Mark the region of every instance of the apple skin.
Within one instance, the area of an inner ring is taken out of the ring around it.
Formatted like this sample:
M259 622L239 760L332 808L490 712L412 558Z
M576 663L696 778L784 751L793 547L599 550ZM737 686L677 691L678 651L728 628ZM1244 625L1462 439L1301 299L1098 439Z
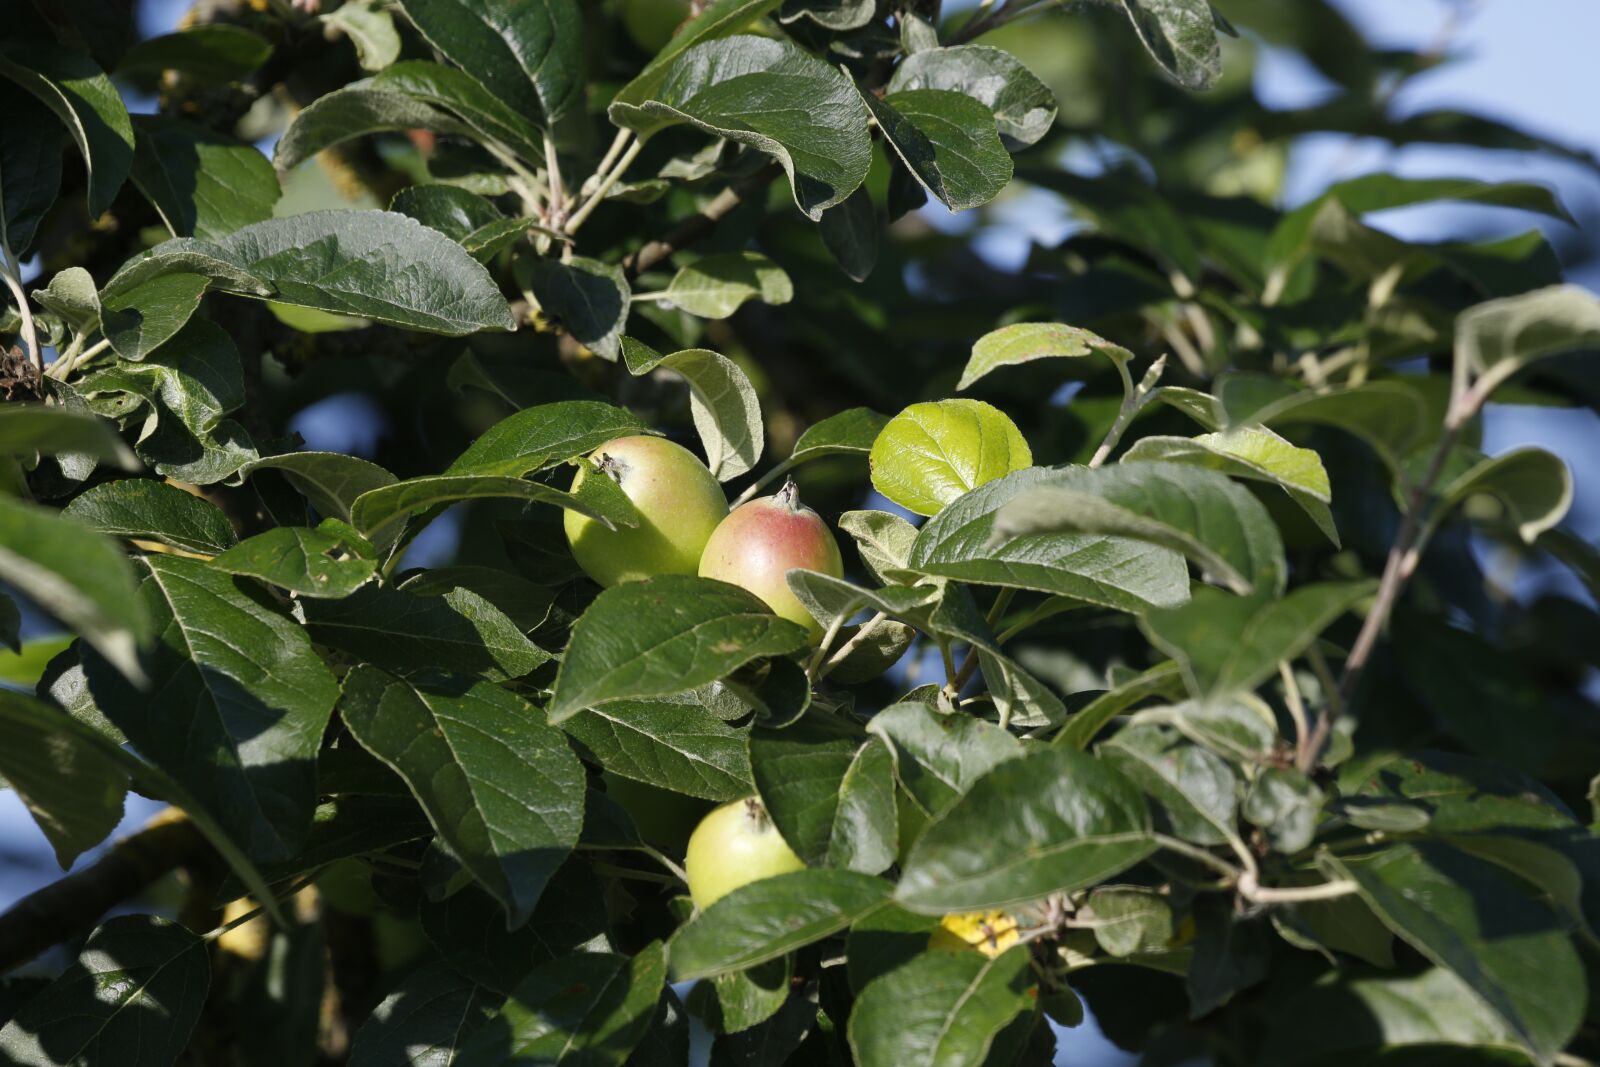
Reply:
M733 510L718 526L706 545L699 566L699 575L735 584L758 596L779 616L809 629L813 645L821 641L825 631L788 587L786 576L791 569L811 569L841 579L844 565L836 539L818 513L802 505L792 479L776 495L751 501Z
M690 17L690 0L624 0L622 7L622 21L627 34L640 49L649 53L658 52L674 35L679 26Z
M703 910L734 889L761 879L804 869L805 865L785 842L758 799L753 797L731 802L715 809L702 820L690 837L685 860L685 868L691 898L697 908Z
M619 438L601 446L578 470L570 487L575 494L586 479L608 471L640 513L640 526L610 529L600 522L570 510L564 513L564 529L576 562L594 580L605 588L662 574L695 575L703 549L715 528L729 514L726 498L714 476L690 451L663 438L642 435Z

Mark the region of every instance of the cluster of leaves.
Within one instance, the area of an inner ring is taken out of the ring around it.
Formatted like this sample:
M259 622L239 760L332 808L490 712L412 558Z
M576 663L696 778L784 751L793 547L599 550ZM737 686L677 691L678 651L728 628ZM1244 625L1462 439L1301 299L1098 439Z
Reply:
M715 1033L715 1063L1036 1064L1090 1004L1109 1035L1157 1063L1289 1064L1433 1053L1546 1064L1595 1048L1600 862L1585 811L1600 741L1581 683L1599 618L1571 599L1521 608L1487 594L1468 536L1562 562L1595 588L1600 555L1558 528L1573 495L1566 466L1542 450L1480 453L1484 403L1593 403L1593 372L1568 354L1600 341L1600 303L1566 286L1546 239L1407 244L1362 221L1379 209L1450 199L1568 216L1542 186L1366 176L1286 213L1267 206L1286 139L1309 130L1561 152L1493 121L1447 112L1393 120L1382 101L1427 58L1370 49L1324 4L1227 4L1234 21L1301 53L1348 92L1333 105L1271 114L1221 64L1229 22L1202 0L1122 0L1104 12L1051 12L1051 0L1003 0L954 23L926 0L712 0L656 48L624 36L625 13L567 0L349 0L327 13L220 6L179 33L139 43L110 6L72 0L69 19L20 12L0 46L0 270L11 296L0 441L0 580L72 633L20 644L20 610L0 597L0 637L16 651L0 701L0 770L67 865L112 832L130 789L180 809L227 867L193 866L183 920L125 915L95 928L64 975L4 986L0 1048L19 1063L206 1061L210 1052L304 1063L315 1048L352 1062L685 1064L689 1012ZM616 436L693 427L712 473L750 496L796 469L854 548L848 579L795 570L788 583L828 632L820 648L741 589L684 575L599 590L576 570L560 531L563 508L623 527L640 519L605 478L569 493L571 464ZM660 813L756 796L807 869L748 885L694 914ZM1009 276L978 269L958 239L921 232L909 212L932 197L954 212L986 205L1016 181L1066 197L1093 223ZM377 394L392 435L379 459L294 448L288 415L349 388ZM408 550L456 504L466 563L412 568ZM291 213L279 200L319 172L371 204ZM1090 137L1126 149L1130 167L1089 176L1063 162ZM107 72L160 91L162 115L129 117ZM257 909L274 925L249 953L217 949ZM242 140L282 110L274 160ZM1075 59L1028 67L1032 35ZM50 280L27 294L20 263L37 252ZM902 511L854 509L867 483ZM378 959L350 962L352 925Z

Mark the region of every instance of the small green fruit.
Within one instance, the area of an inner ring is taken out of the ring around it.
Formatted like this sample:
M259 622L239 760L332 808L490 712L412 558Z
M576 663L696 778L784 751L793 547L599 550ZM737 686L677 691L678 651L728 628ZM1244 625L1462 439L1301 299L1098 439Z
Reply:
M598 521L570 510L564 514L564 528L576 562L594 581L606 587L663 574L695 574L703 550L714 529L728 513L726 497L712 473L688 450L662 438L642 435L620 438L601 446L577 472L570 488L576 494L588 477L611 476L640 513L640 526L609 529Z
M779 616L806 627L811 633L813 643L819 642L825 631L788 587L785 575L794 568L817 571L837 578L843 576L843 562L834 536L816 512L802 505L792 479L774 496L753 500L737 508L721 522L706 545L699 567L699 575L735 584L757 595Z
M703 910L734 889L761 879L804 869L805 865L782 838L760 801L753 797L719 806L705 817L690 837L685 863L690 895L696 907Z
M627 34L640 49L649 53L658 52L672 37L680 25L690 17L690 0L624 0L622 7L622 21Z

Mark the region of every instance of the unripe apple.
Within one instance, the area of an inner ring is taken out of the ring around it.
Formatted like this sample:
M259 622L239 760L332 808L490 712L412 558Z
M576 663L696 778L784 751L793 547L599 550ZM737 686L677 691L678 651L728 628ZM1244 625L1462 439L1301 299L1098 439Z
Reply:
M663 438L642 435L619 438L601 446L577 472L570 488L576 494L588 477L612 477L640 514L639 526L608 529L603 523L573 511L564 512L564 528L576 562L594 581L606 587L663 574L695 575L703 549L719 522L729 514L726 498L714 476L690 451Z
M697 908L703 909L733 890L760 879L804 869L805 865L783 839L759 799L752 797L723 805L710 812L697 826L688 843L685 866L690 896Z
M689 18L691 13L689 0L624 0L622 8L622 21L629 36L639 48L650 53L658 52L672 37L680 25Z
M698 574L740 586L762 599L778 616L808 628L814 644L823 637L823 628L791 591L785 577L793 569L809 569L841 579L844 570L837 542L820 515L800 503L797 487L790 479L776 495L751 501L733 510L718 526L705 547Z

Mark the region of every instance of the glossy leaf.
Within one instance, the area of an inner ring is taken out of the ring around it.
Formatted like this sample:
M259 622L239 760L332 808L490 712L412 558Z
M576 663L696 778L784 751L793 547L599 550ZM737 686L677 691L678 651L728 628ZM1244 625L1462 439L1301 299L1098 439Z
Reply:
M117 1063L135 1067L163 1067L174 1062L185 1049L200 1015L211 973L204 941L177 924L148 914L113 917L94 930L73 963L0 1029L0 1049L12 1064L46 1067L72 1063Z
M745 732L730 726L698 704L657 701L619 701L576 713L562 723L562 729L610 772L679 793L721 802L747 797L753 791Z
M1278 662L1294 658L1305 650L1329 624L1375 591L1372 581L1303 585L1277 600L1263 597L1234 597L1217 590L1197 589L1189 603L1181 607L1151 611L1140 622L1151 641L1181 663L1192 690L1202 696L1253 689L1277 669Z
M1221 55L1211 5L1204 0L1119 0L1142 43L1165 72L1184 88L1197 90L1211 88L1221 75Z
M525 115L537 116L542 125L552 125L582 100L585 73L581 14L575 0L539 0L533 3L519 3L514 0L491 0L470 4L460 0L403 0L402 8L424 37L452 62L478 78L491 93Z
M396 483L395 476L377 465L357 457L339 453L309 451L266 457L252 461L242 469L246 475L262 469L281 470L292 486L324 517L351 521L353 504L367 491Z
M773 615L762 601L740 588L712 580L686 576L664 575L604 590L578 620L557 678L549 710L552 721L558 723L585 709L620 700L645 699L675 695L718 680L753 660L795 652L808 643L804 628Z
M16 85L0 79L0 106L9 119L0 129L0 182L4 195L0 210L0 236L18 257L30 254L39 223L56 199L60 183L65 132L43 104Z
M159 75L170 70L204 83L222 85L241 81L261 66L272 53L272 45L265 38L241 26L223 23L201 23L177 32L151 37L137 43L124 54L116 69L117 74Z
M934 913L1002 908L1093 885L1133 865L1154 850L1148 810L1137 788L1111 766L1068 748L1052 748L1002 762L984 775L916 840L906 861L894 899L912 911Z
M958 399L911 405L892 418L875 439L870 457L873 486L888 499L918 514L933 515L968 491L1031 465L1032 457L1027 443L1009 417L982 401Z
M647 426L628 409L596 401L565 401L530 407L502 419L479 436L447 470L448 474L476 474L521 477L588 453L615 438L649 432Z
M687 981L746 969L843 930L887 901L891 886L884 880L848 870L804 870L762 879L733 890L677 930L668 945L674 980Z
M1182 691L1182 676L1178 663L1167 661L1120 682L1093 699L1074 714L1053 740L1053 744L1068 745L1085 751L1096 737L1114 718L1143 700L1155 697L1176 698Z
M1036 143L1054 125L1057 109L1053 92L1009 51L981 45L960 45L953 47L927 49L907 56L896 68L887 86L891 93L919 89L949 90L959 92L987 106L993 112L1003 143L1012 151Z
M825 210L843 202L865 179L871 157L866 108L851 82L829 65L785 41L749 36L703 40L677 53L658 78L648 74L627 87L609 108L612 122L646 137L673 125L685 122L712 136L723 137L774 156L788 175L797 206L815 222Z
M785 840L809 867L829 866L877 874L894 862L896 819L892 762L888 749L880 740L864 740L855 732L831 728L825 721L806 720L782 730L756 729L749 737L750 762L756 787L765 808Z
M195 553L211 555L224 551L237 542L232 526L222 511L209 502L165 483L145 478L130 478L96 485L74 499L62 512L89 528L114 536L158 541Z
M23 457L39 454L56 455L78 453L114 462L125 470L138 470L138 462L111 422L90 413L58 406L13 402L0 407L0 454Z
M591 494L581 498L541 483L504 475L446 474L419 477L374 487L356 498L350 509L350 523L373 544L390 544L409 515L435 507L464 500L498 498L552 505L596 518L609 525L637 525L636 513L619 511L600 505L599 495Z
M861 991L849 1018L848 1037L851 1049L861 1067L953 1067L984 1062L998 1033L1015 1017L1033 1008L1032 979L1026 948L1017 947L993 959L977 952L926 952L871 982Z
M863 185L841 203L824 211L819 221L819 233L826 247L845 274L858 283L869 277L878 260L881 223L871 197Z
M983 103L958 91L935 88L916 88L890 92L881 99L865 91L861 97L888 144L917 179L951 211L965 211L989 202L1002 192L1012 177L1012 162L990 120L993 114Z
M658 90L681 53L702 42L733 35L779 7L784 0L711 0L696 16L683 23L636 78L621 89L615 99L620 102L636 105L648 99Z
M1565 1046L1582 1018L1585 1004L1581 962L1555 916L1496 867L1437 844L1397 844L1366 858L1322 857L1318 862L1329 875L1354 879L1363 899L1392 931L1436 964L1453 972L1538 1060L1546 1063Z
M337 695L337 684L298 623L227 575L191 559L154 554L143 561L150 574L130 603L140 605L154 622L157 641L140 660L143 671L164 700L155 703L97 656L86 656L84 664L94 701L144 755L191 790L254 858L266 861L288 858L305 838L315 805L315 771L313 761Z
M727 357L706 349L689 349L664 356L627 337L622 342L622 356L631 374L640 375L662 367L683 377L689 384L691 414L707 455L707 466L719 480L726 481L752 470L763 452L765 433L758 396L745 371Z
M347 677L340 706L343 720L363 746L405 778L441 838L467 869L505 908L509 930L526 923L549 880L575 846L582 826L583 770L564 738L520 698L494 685L447 678L413 684L363 666Z
M372 547L336 520L332 526L326 523L314 529L302 527L278 527L250 537L212 559L212 567L232 574L255 578L302 596L326 598L347 597L376 574L377 562Z
M137 576L123 553L113 541L49 510L0 495L0 579L79 634L127 676L143 680L136 650L152 633L151 617L136 594Z
M1240 783L1228 764L1210 751L1187 742L1158 726L1134 725L1121 730L1099 748L1099 755L1142 789L1154 803L1158 815L1178 837L1203 845L1221 845L1238 838L1236 827Z
M895 758L895 769L898 780L922 809L936 816L943 813L996 765L1024 754L1023 746L1012 734L980 719L966 715L941 715L928 704L903 702L880 711L869 723L868 729L887 741Z

